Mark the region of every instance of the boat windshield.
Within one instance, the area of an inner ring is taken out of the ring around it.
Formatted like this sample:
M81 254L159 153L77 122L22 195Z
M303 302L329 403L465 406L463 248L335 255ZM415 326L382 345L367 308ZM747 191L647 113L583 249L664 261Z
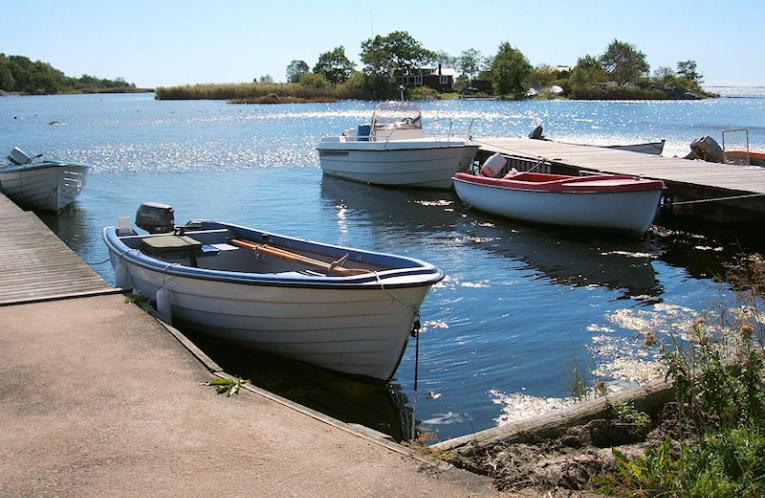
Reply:
M379 125L408 123L420 126L421 124L422 113L419 105L409 102L401 102L391 101L378 104L375 108L373 115L372 122L374 126L381 126Z

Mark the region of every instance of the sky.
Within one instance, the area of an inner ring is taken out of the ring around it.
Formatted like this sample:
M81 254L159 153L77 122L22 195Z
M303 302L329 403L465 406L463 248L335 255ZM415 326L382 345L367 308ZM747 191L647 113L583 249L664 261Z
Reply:
M361 42L375 35L400 30L407 31L426 48L455 55L472 47L485 55L493 55L504 40L522 51L532 64L573 65L584 54L600 55L614 38L631 43L645 53L652 70L660 66L675 67L678 60L696 59L706 85L765 86L765 59L761 24L765 14L765 0L714 1L702 0L601 0L483 1L421 0L373 2L279 0L270 2L229 0L145 1L118 2L82 0L0 0L0 10L6 35L0 41L0 52L46 61L70 76L90 75L109 78L121 77L142 87L200 83L244 82L268 74L278 81L286 80L286 67L293 59L305 60L312 68L320 53L343 44L350 59L358 62Z

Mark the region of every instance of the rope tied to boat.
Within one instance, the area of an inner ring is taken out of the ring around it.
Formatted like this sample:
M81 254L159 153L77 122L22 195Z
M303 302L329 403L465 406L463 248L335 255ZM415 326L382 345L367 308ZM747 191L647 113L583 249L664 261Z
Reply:
M418 316L419 311L419 307L405 302L401 300L391 293L385 287L377 271L372 271L381 289L392 301L396 302L401 305L408 309L410 309L415 316Z
M416 436L416 412L418 385L419 367L419 342L421 326L419 307L407 303L399 299L386 289L377 271L373 272L382 291L390 297L392 301L396 302L412 311L414 318L410 332L410 336L415 338L415 366L413 392L412 422L411 427L410 439L414 440Z
M757 193L753 194L748 194L733 196L715 198L692 200L688 201L671 202L664 205L666 206L676 206L681 205L696 204L716 202L720 202L732 200L744 199L765 196L765 193Z
M416 416L419 368L419 347L420 329L421 325L419 311L415 317L410 335L415 338L415 368L414 375L413 398L412 420L411 429L411 440L415 440L416 436L416 427L417 423Z

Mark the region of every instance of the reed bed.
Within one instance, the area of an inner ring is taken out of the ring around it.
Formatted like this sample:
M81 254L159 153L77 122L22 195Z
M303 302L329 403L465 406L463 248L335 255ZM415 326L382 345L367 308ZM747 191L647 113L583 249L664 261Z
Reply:
M293 102L330 102L343 99L365 98L362 90L345 85L319 87L304 85L297 83L240 83L236 84L203 84L162 87L156 89L155 98L159 100L227 100L233 103L270 103Z

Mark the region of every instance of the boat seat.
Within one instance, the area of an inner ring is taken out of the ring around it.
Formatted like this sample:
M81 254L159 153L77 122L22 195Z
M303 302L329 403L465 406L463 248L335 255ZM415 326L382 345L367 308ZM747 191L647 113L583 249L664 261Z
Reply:
M189 256L192 267L197 267L196 255L202 248L202 243L188 236L170 234L153 237L149 237L142 239L142 249L149 253L153 253L159 255L173 253L183 253Z

